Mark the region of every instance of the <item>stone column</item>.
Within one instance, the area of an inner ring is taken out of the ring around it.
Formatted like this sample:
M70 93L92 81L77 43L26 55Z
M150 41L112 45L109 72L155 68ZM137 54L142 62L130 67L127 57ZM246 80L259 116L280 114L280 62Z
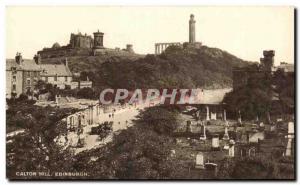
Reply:
M224 109L223 118L225 122L227 118L226 117L226 109Z
M159 43L158 46L158 54L160 54L161 48L160 49L161 45Z
M240 110L238 112L238 124L242 125L242 120Z
M206 106L206 120L210 120L209 111L209 106Z
M195 25L196 21L194 19L194 15L192 14L190 15L189 26L189 43L194 43L195 41Z
M200 140L206 140L206 130L205 126L203 122L201 122L200 131Z

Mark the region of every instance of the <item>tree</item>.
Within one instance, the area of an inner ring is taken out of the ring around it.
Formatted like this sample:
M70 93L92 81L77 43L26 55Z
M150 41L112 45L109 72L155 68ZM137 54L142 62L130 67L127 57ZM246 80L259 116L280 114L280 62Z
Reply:
M103 147L89 151L83 152L75 157L76 164L74 166L75 170L83 170L88 172L92 178L107 179L163 179L186 178L187 172L182 166L177 159L171 156L171 151L174 147L173 138L166 134L157 133L153 127L160 124L156 124L148 127L149 120L154 120L156 111L162 111L163 116L159 116L158 122L162 124L173 123L172 121L176 121L174 117L174 113L166 108L154 108L146 111L141 117L137 118L134 125L125 130L120 131L120 133L114 135L112 142ZM169 129L161 129L165 131Z
M91 88L86 87L84 88L83 88L79 90L78 89L77 96L79 98L94 99L98 97L95 97L95 93L93 89Z
M7 151L7 155L11 156L8 161L7 172L8 170L8 176L12 178L17 178L15 172L18 171L37 171L52 172L57 171L57 169L64 171L70 170L72 165L72 152L67 148L63 148L66 146L61 146L57 144L56 140L59 136L67 134L66 123L61 121L66 114L74 113L75 109L60 109L49 107L44 107L46 108L20 103L15 105L11 105L7 111L7 127L15 126L18 129L24 129L25 132L12 138L12 143L8 144Z
M145 128L145 130L151 129L152 130L159 134L168 135L169 135L177 128L178 124L178 117L179 113L176 111L172 111L165 109L167 108L159 107L151 107L140 113L141 114L137 117L140 119L136 120L137 125Z
M271 99L270 95L266 92L260 89L256 88L251 88L245 87L243 88L225 95L223 102L226 103L227 110L233 113L237 113L240 109L243 119L255 119L257 115L258 116L261 117L265 117L268 111L269 112L270 111L271 103Z

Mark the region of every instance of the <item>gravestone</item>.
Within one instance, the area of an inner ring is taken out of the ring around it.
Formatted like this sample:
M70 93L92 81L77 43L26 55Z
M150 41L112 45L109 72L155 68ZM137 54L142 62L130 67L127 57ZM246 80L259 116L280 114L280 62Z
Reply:
M287 138L288 140L286 150L286 156L290 156L292 155L292 151L293 147L292 149L293 145L292 147L294 136L294 122L289 122L288 125L288 133Z
M215 112L211 112L211 120L217 120L217 114Z
M204 157L202 152L199 152L196 156L196 163L195 168L198 169L205 169L204 164Z
M235 147L234 148L235 142L235 141L231 139L229 142L229 147L228 156L230 157L234 157Z
M202 121L200 124L200 140L206 140L206 128L204 123Z
M216 134L214 136L213 134L212 141L212 150L219 150L220 149L219 140L219 136L220 135Z
M186 132L191 132L191 121L187 121L186 130Z
M229 126L228 122L226 120L225 124L225 128L223 138L223 140L229 140L228 128Z

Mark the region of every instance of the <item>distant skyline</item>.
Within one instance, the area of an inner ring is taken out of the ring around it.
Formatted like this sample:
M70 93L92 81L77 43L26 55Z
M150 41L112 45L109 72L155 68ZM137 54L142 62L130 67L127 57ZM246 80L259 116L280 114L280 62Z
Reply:
M77 6L46 6L42 7L36 6L29 6L19 7L11 6L6 8L6 58L14 58L16 52L21 52L24 58L33 58L34 54L45 47L51 47L57 41L61 46L69 44L70 33L76 33L79 31L84 34L93 35L91 34L99 29L104 35L104 46L108 48L125 48L127 44L133 44L134 51L141 54L154 53L154 44L158 42L188 42L188 22L190 14L194 14L196 22L196 40L209 47L215 47L226 51L242 59L250 61L258 61L262 56L263 50L275 49L275 64L278 65L282 62L294 63L294 11L293 7L249 7L244 6L238 7L185 7L164 6L160 7L141 7L85 6L81 7Z

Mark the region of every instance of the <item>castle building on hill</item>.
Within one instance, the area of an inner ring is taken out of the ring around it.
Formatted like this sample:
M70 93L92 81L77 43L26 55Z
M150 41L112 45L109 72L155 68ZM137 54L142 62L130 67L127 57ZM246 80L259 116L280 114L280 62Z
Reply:
M108 48L105 48L103 43L104 39L104 33L99 31L93 33L93 38L91 35L83 34L79 32L78 34L71 33L70 38L70 40L68 44L64 46L60 46L60 44L56 42L53 44L51 48L44 48L44 49L37 52L41 57L42 59L51 58L61 57L74 56L85 56L96 55L104 53L107 49ZM121 50L126 52L133 53L133 47L131 44L127 44L126 49Z
M77 34L71 33L70 39L70 43L69 44L71 48L89 48L87 49L93 48L94 43L93 42L93 38L89 35L83 35L80 33Z

